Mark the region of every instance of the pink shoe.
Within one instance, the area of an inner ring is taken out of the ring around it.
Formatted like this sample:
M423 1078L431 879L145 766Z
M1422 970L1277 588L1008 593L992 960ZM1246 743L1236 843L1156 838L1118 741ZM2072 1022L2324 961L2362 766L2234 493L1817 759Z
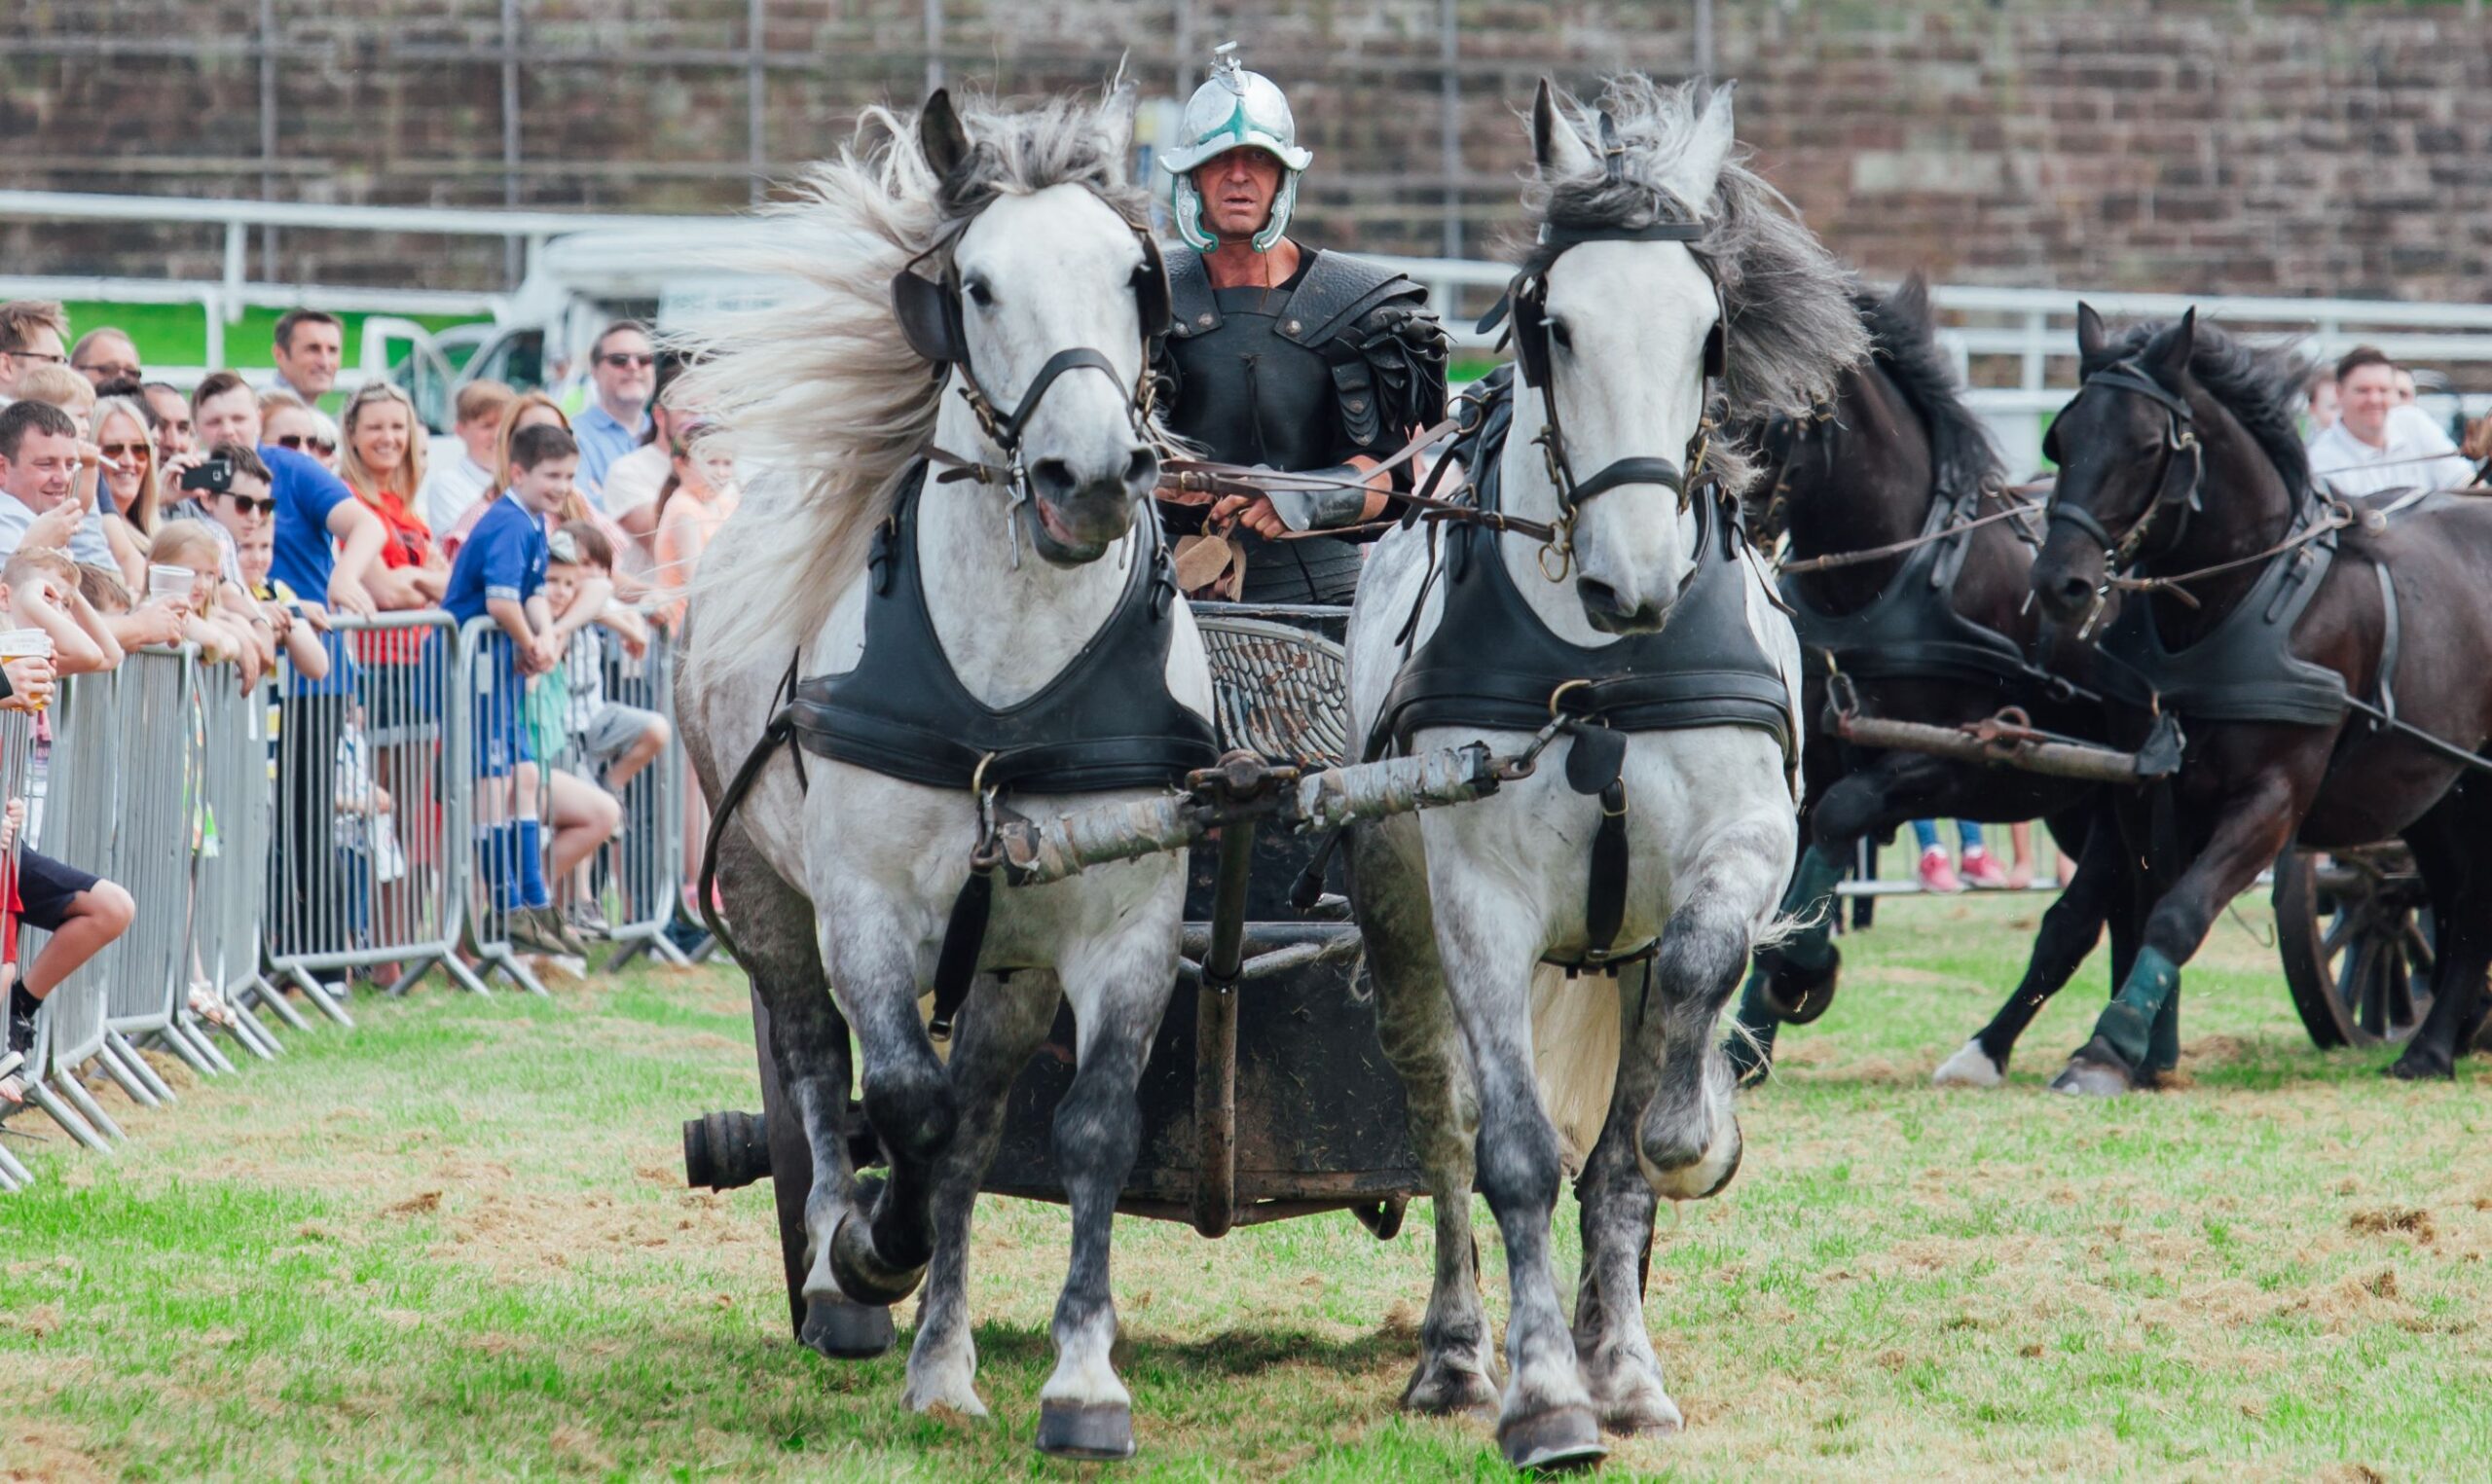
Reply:
M1995 857L1985 850L1977 849L1964 851L1962 856L1961 872L1963 883L1979 889L2001 889L2009 886L2008 875Z
M1918 869L1919 878L1924 889L1933 893L1951 894L1962 891L1964 887L1947 857L1943 847L1934 847L1922 854Z

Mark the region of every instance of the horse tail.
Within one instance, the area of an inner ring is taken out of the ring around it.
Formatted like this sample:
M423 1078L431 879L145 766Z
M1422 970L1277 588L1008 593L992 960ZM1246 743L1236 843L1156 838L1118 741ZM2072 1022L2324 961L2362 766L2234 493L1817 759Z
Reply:
M1622 1027L1619 977L1603 974L1568 975L1563 969L1543 963L1534 972L1528 996L1535 1077L1543 1106L1557 1130L1562 1159L1569 1176L1580 1173L1606 1121L1620 1057Z

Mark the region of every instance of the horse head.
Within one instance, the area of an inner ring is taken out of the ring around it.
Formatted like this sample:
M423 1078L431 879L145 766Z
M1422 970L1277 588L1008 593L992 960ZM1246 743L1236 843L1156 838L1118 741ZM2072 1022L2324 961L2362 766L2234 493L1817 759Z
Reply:
M2047 538L2033 570L2034 591L2045 616L2062 624L2083 622L2115 571L2178 543L2198 501L2203 463L2191 409L2195 318L2193 309L2133 350L2112 344L2098 313L2080 303L2076 322L2083 382L2074 398L2053 418L2042 451L2058 467Z
M1097 560L1128 532L1158 478L1158 460L1146 435L1148 346L1167 329L1168 293L1164 270L1148 230L1082 183L1064 182L1030 191L980 192L976 179L992 163L940 90L919 116L920 148L948 199L991 197L932 252L939 277L910 268L894 280L894 309L916 350L947 374L962 395L946 398L935 446L955 451L975 440L982 482L1003 487L1033 548L1050 563L1068 567Z
M1667 150L1648 137L1621 145L1613 114L1594 114L1597 140L1587 140L1544 79L1532 110L1531 134L1538 178L1553 201L1517 300L1517 344L1525 384L1539 393L1548 421L1543 440L1571 547L1576 593L1589 624L1606 633L1658 630L1694 561L1685 482L1695 476L1707 388L1726 333L1714 276L1693 249L1703 231L1702 213L1733 147L1731 89L1717 89Z

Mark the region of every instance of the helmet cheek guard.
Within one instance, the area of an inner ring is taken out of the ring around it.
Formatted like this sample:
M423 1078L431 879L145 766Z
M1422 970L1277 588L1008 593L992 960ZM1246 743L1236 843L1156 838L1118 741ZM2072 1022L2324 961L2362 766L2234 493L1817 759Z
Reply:
M1190 170L1172 175L1170 199L1171 217L1179 237L1189 246L1202 253L1214 250L1219 244L1206 220L1202 196ZM1252 246L1256 252L1269 252L1285 234L1294 211L1301 171L1288 167L1284 161L1282 183L1272 202L1266 223L1253 235Z

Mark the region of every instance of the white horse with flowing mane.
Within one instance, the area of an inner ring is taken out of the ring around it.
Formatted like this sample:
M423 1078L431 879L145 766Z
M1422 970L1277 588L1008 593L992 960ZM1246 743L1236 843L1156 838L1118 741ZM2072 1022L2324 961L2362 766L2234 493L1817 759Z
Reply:
M749 788L718 838L719 885L741 959L769 1014L769 1056L809 1140L807 1336L822 1349L871 1352L890 1332L880 1313L932 1273L907 1368L906 1404L983 1416L965 1297L970 1217L1010 1086L1067 997L1079 1024L1078 1073L1054 1122L1054 1154L1071 1197L1073 1256L1052 1325L1059 1361L1042 1393L1041 1448L1080 1458L1131 1452L1130 1400L1111 1362L1110 1226L1140 1136L1134 1087L1178 972L1185 859L1169 854L1093 870L1059 884L997 891L948 1060L937 1055L921 1011L963 892L1007 749L990 750L951 787L911 779L924 758L971 740L936 735L872 768L840 753L755 748L795 676L866 676L883 634L916 634L917 651L882 659L907 688L947 666L959 686L921 704L1015 723L1050 707L1077 713L1106 693L1157 695L1163 713L1211 714L1210 673L1189 611L1154 585L1164 558L1147 506L1158 466L1141 418L1147 344L1166 290L1140 196L1126 180L1131 100L957 111L939 91L913 122L869 109L848 150L812 171L769 250L744 266L801 285L792 301L716 326L684 393L732 428L741 454L779 474L744 505L704 557L678 695L686 742L711 799L749 757ZM890 1165L885 1181L857 1180L847 1151L850 1027L861 1048L863 1110ZM1096 674L1105 635L1143 633L1165 674ZM1057 789L1072 807L1163 793L1158 788ZM834 689L828 708L869 713L883 698Z
M1590 109L1542 89L1531 119L1537 178L1526 199L1542 235L1513 297L1522 381L1510 388L1514 430L1489 467L1507 513L1558 526L1572 550L1474 531L1397 530L1375 546L1351 617L1347 643L1353 737L1386 731L1411 751L1485 739L1502 753L1521 750L1534 733L1441 713L1407 730L1394 722L1451 605L1476 616L1500 564L1511 631L1537 628L1598 673L1608 645L1714 642L1749 656L1740 724L1612 715L1584 679L1543 680L1551 717L1589 698L1584 728L1554 740L1534 775L1479 803L1359 826L1351 836L1351 891L1379 996L1379 1033L1407 1087L1411 1134L1434 1200L1437 1272L1405 1407L1443 1412L1499 1405L1470 1222L1475 1173L1506 1241L1512 1304L1498 1437L1511 1464L1548 1467L1599 1457L1601 1429L1646 1432L1679 1426L1643 1321L1642 1288L1657 1198L1703 1199L1728 1184L1741 1157L1732 1074L1714 1030L1793 867L1799 648L1761 569L1693 480L1704 460L1734 489L1746 473L1741 451L1704 438L1708 387L1753 415L1805 410L1866 349L1842 273L1771 188L1735 160L1730 90L1626 77ZM1585 1258L1571 1331L1555 1286L1548 1243L1558 1182L1578 1163ZM1491 691L1504 642L1530 634L1464 632L1441 667L1440 692ZM1602 942L1596 898L1621 891ZM1715 612L1682 617L1704 592Z

